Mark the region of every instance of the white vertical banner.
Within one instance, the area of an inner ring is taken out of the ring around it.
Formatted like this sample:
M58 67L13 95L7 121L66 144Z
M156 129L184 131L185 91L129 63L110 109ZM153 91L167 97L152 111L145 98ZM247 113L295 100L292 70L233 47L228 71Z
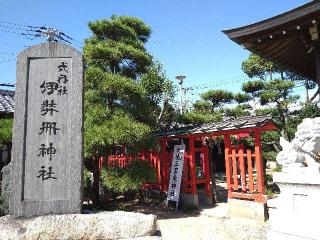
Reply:
M174 201L178 203L179 199L180 190L182 174L183 169L184 159L185 145L175 145L174 148L173 158L171 166L170 177L167 196L167 201Z

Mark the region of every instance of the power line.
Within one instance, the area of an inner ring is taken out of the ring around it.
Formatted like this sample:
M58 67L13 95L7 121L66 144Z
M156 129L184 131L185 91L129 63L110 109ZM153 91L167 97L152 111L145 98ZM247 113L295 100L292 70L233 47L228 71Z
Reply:
M12 61L16 61L16 58L10 58L12 59L8 59L2 60L0 58L0 64L5 63Z
M13 46L25 47L26 48L31 46L29 45L25 45L12 43L4 42L0 42L0 45L4 45Z
M0 20L0 31L12 34L21 35L25 36L26 38L30 40L34 40L41 37L46 37L48 41L63 42L72 45L81 49L81 46L77 45L78 44L76 43L81 44L80 42L74 39L63 32L63 31L56 29L44 26L39 27L37 26L28 25L5 21ZM16 30L20 30L21 31L16 31ZM1 28L5 28L5 29L1 29ZM11 29L9 30L5 30L7 29Z
M5 55L11 55L16 56L16 54L15 53L5 52L0 52L0 54Z
M7 33L19 35L26 36L36 36L33 34L21 32L12 31L0 29L1 32L6 32Z
M17 26L28 27L32 27L30 28L34 27L34 26L22 24L15 23L13 22L0 20L0 24L1 23Z
M199 43L211 41L221 41L222 39L222 37L209 37L211 38L199 39L183 39L169 40L165 40L155 41L157 40L152 41L148 41L147 43L152 44L178 44L183 43L181 44L188 43Z

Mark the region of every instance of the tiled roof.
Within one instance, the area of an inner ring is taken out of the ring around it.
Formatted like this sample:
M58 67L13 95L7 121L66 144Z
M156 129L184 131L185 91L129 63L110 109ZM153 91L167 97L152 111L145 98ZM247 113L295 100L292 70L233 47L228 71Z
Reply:
M8 90L4 90L0 89L0 113L13 113L14 111L14 93L16 92Z
M225 131L239 129L245 129L259 127L263 127L269 123L273 123L270 116L248 116L250 117L233 118L225 119L220 122L215 122L204 124L194 125L190 125L179 127L174 127L167 130L154 132L152 135L156 137L170 137L183 135L190 134L209 133L221 131Z

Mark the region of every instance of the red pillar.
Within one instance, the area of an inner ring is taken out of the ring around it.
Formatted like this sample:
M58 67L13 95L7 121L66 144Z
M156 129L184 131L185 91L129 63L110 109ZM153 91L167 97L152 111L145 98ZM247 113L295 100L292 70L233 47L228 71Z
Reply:
M168 164L169 164L167 157L166 146L166 139L161 139L161 154L160 154L162 166L162 176L161 181L162 179L161 185L162 185L161 187L163 191L167 191L168 189L168 184L167 184L169 180L168 178L169 178Z
M264 170L262 156L262 150L261 143L260 132L256 131L254 132L255 150L255 159L256 165L257 177L258 191L259 193L264 195L265 193L265 185L264 174Z
M105 157L101 156L98 161L99 173L101 171L103 164L104 158Z
M194 142L194 136L190 135L192 136L189 136L189 140L190 158L190 167L191 179L192 193L193 195L197 194L196 176L196 164L195 159Z
M210 183L211 179L210 169L209 162L209 150L208 146L204 146L203 144L203 151L204 157L203 162L204 166L204 170L206 182L206 195L210 197L212 194Z
M232 169L231 165L230 156L229 158L231 151L231 142L229 133L224 135L225 151L225 157L226 175L227 184L228 194L228 198L231 198L232 182Z

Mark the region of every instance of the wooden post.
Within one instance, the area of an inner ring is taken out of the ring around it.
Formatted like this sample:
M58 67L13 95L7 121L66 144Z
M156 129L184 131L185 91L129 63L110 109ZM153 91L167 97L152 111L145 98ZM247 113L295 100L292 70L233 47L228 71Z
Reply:
M195 159L194 142L194 137L192 134L190 137L189 135L189 140L190 158L190 167L191 179L192 185L191 183L192 189L192 193L193 195L197 194L196 174L196 164Z
M241 181L241 186L242 192L246 192L247 191L246 188L246 175L245 170L244 157L243 148L241 148L241 150L240 148L238 152L239 158L240 171Z
M260 133L259 131L255 131L254 133L255 151L255 157L256 165L257 177L258 191L259 193L264 195L265 194L265 190L264 171L262 158L261 151L261 142Z
M233 172L232 170L233 178L233 188L234 190L238 190L238 180L237 163L236 150L234 149L232 149L232 168Z
M211 176L210 172L209 157L209 148L208 146L204 146L202 147L203 151L203 154L204 158L203 162L204 166L204 170L206 182L206 194L207 196L211 196L212 194L210 183Z
M167 185L168 177L167 168L168 162L166 148L166 141L165 139L161 139L161 155L162 169L162 181L161 183L163 192L168 190L168 183Z
M231 198L232 180L232 169L230 160L230 156L231 142L229 133L224 135L225 151L225 157L226 175L227 184L228 194L228 198Z
M316 81L318 84L318 88L320 84L320 48L319 46L315 46L314 52L315 60L316 77Z
M161 171L161 162L160 155L159 151L156 155L157 159L157 174L158 184L161 184L162 180Z
M253 176L252 159L252 155L251 150L248 149L247 152L247 159L248 169L249 185L249 189L250 193L253 193L254 191L254 183Z
M101 172L103 164L104 158L102 155L99 159L98 166L99 164L99 172Z

